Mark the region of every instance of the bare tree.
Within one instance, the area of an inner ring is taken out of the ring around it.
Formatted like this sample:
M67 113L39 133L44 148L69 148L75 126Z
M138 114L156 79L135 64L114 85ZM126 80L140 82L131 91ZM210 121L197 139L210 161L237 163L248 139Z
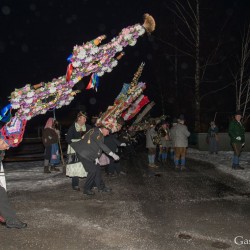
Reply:
M199 0L194 0L195 4L193 7L189 0L187 0L187 6L185 6L178 0L174 0L174 8L169 8L181 21L185 26L187 28L187 32L185 32L179 28L177 28L179 33L181 37L185 42L192 52L177 49L181 52L195 60L195 70L194 79L195 87L194 85L195 95L195 130L198 131L200 130L200 77L201 72L200 61L200 7Z
M235 73L232 73L234 80L235 91L236 103L236 110L242 110L244 119L246 121L249 117L250 115L246 115L248 112L250 108L250 79L249 75L250 57L250 26L249 24L247 28L246 28L242 38L242 41L240 55L237 59L238 68Z
M215 47L210 54L206 53L207 54L206 59L204 56L201 62L200 49L200 0L186 0L184 4L183 1L177 0L173 0L174 7L165 6L171 10L174 14L181 22L183 26L177 27L177 31L180 36L182 43L181 48L175 45L168 43L171 47L173 47L179 52L191 58L194 63L194 73L191 78L194 83L194 98L195 120L195 131L199 132L201 127L200 112L201 114L201 101L206 97L219 91L223 90L231 85L231 84L211 90L212 91L202 94L201 88L201 84L206 82L205 79L205 74L209 66L214 66L220 63L217 58L217 53L221 45L221 39L219 38ZM222 26L220 34L221 34L228 20L227 19Z

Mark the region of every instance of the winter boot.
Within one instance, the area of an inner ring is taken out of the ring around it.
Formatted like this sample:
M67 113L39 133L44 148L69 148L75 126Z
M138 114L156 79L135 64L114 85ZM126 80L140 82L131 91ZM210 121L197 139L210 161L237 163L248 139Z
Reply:
M56 172L60 171L60 169L55 167L53 164L50 169L50 171L58 171Z
M50 169L49 171L49 166L44 166L44 173L51 173Z
M181 170L186 170L185 164L186 166L186 162L185 158L182 158L181 161Z
M44 161L44 173L51 173L49 169L49 161L50 160L46 159Z
M245 168L243 167L242 167L238 164L233 163L232 165L232 169L237 170L242 170Z
M21 220L15 219L6 219L6 227L9 228L13 228L22 229L27 227L27 224L20 221Z

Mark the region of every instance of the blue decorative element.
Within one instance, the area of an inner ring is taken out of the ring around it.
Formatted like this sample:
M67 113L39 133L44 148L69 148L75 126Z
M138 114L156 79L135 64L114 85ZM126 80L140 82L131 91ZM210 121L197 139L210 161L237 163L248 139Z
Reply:
M67 59L67 60L70 64L71 60L71 59L73 55L71 54Z
M95 73L94 72L93 79L93 84L96 91L97 91L97 90L99 86L99 78L97 74Z
M122 96L122 95L126 94L130 86L130 84L126 83L125 84L124 82L123 87L119 95L117 96L116 101L118 101Z
M0 112L0 121L5 122L5 123L10 121L11 117L11 113L10 111L12 106L10 105L12 104L9 104L3 108L2 109Z

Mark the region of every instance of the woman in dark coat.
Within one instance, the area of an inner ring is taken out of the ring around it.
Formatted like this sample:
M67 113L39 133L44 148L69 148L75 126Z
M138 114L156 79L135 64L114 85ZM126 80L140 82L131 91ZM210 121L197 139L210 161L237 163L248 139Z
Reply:
M218 152L218 132L219 132L218 128L213 120L212 122L211 120L210 124L210 128L208 129L207 138L209 145L209 150L210 154L214 154L213 153L217 154Z
M68 131L66 136L66 140L68 144L68 163L69 163L66 168L66 175L70 177L72 177L72 186L73 190L80 191L79 184L79 177L84 177L88 176L81 162L74 162L74 160L70 158L73 155L75 155L75 151L73 149L70 145L73 142L79 141L83 136L83 135L91 129L91 125L86 124L87 115L85 114L87 113L79 112L75 121L71 126Z
M51 173L51 171L60 171L59 169L55 167L56 166L54 165L59 163L59 149L58 145L59 139L59 131L55 129L55 126L56 122L53 118L49 118L46 123L42 136L42 140L45 147L44 166L44 173ZM51 169L49 169L49 162L51 165Z

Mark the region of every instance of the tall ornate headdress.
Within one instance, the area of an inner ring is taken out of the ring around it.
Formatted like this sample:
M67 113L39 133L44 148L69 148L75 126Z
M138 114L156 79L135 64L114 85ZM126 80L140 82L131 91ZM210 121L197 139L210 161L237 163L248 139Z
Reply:
M109 43L99 46L102 40L106 38L104 35L82 45L74 47L72 55L68 57L69 64L67 70L66 76L55 78L51 81L46 83L42 82L32 86L29 83L20 89L16 89L11 93L10 102L12 109L17 110L14 117L10 121L9 126L10 128L15 127L18 120L23 126L23 131L25 127L26 121L39 114L45 114L48 110L61 108L62 106L69 105L79 91L73 91L72 88L77 83L84 77L92 74L91 79L91 84L87 88L98 88L98 78L107 72L111 72L114 67L118 64L118 60L124 55L123 48L129 45L133 47L136 43L138 38L146 32L149 33L155 29L155 23L153 17L148 14L144 14L144 24L136 24L123 29L119 35L111 40ZM17 146L18 142L12 145ZM21 136L18 141L21 142ZM8 131L7 127L5 130ZM3 133L8 134L3 131Z

